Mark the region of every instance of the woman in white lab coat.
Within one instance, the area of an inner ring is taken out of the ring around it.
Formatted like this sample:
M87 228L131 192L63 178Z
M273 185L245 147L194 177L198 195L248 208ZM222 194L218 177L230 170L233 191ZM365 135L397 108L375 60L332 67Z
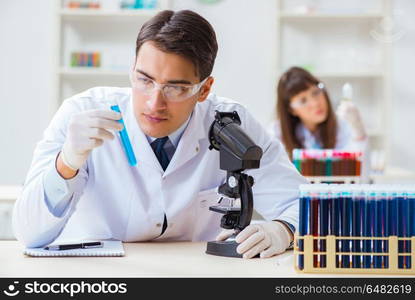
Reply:
M284 145L289 156L292 156L292 152L294 148L317 149L339 149L357 151L364 151L367 146L367 137L358 111L355 105L351 102L342 102L338 108L337 115L334 113L328 93L323 83L310 73L304 69L297 67L292 67L282 75L279 81L277 89L277 119L270 125L270 132L272 136L278 138Z

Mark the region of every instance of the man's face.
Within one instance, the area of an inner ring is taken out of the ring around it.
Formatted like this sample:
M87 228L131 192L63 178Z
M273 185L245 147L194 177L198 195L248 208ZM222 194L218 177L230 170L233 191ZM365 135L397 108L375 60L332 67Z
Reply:
M188 118L197 102L203 102L208 96L214 78L209 78L196 94L180 102L172 102L167 100L160 89L156 89L149 93L145 93L137 88L132 89L134 112L138 123L141 129L146 135L157 138L167 136L179 128ZM187 84L196 84L201 81L196 73L195 67L191 61L183 57L176 54L163 52L156 47L154 43L149 41L144 43L140 48L136 59L136 63L133 69L133 76L145 81L152 80L159 84L169 84L174 85Z

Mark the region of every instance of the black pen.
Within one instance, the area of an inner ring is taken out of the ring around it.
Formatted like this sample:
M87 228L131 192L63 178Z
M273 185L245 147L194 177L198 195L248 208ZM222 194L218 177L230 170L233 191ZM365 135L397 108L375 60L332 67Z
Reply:
M101 242L88 242L86 243L72 244L54 245L48 246L43 249L47 250L62 250L79 249L98 248L103 247L103 243Z

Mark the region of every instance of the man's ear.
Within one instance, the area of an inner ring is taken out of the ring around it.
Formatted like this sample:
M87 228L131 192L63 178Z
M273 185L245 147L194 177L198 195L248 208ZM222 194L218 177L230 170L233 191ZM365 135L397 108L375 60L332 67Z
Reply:
M211 75L206 81L204 84L201 88L199 93L198 102L202 102L206 100L210 92L212 86L214 82L214 79Z

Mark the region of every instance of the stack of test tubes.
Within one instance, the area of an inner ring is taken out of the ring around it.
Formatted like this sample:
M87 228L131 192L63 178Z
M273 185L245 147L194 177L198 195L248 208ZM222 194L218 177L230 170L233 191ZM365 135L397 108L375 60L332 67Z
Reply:
M362 152L352 151L343 151L328 149L293 149L293 161L298 171L304 176L361 176L361 168Z
M377 185L355 184L309 184L300 186L300 210L299 225L295 243L296 269L300 272L325 273L376 273L415 274L415 185Z
M101 54L98 52L93 52L89 53L83 52L72 52L71 57L71 67L100 67L101 63Z

